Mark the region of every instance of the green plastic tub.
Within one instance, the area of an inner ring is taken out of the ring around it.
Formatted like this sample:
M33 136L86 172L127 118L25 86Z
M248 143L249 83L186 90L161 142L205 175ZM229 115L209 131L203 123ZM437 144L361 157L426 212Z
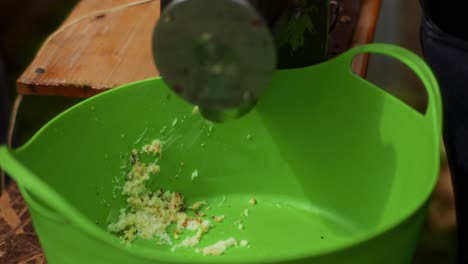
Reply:
M49 262L53 264L82 263L158 263L162 264L195 263L360 263L409 263L425 216L427 202L438 177L441 128L441 104L437 83L428 66L417 56L404 49L384 44L374 44L355 48L336 58L316 66L298 69L278 71L256 108L244 118L222 124L211 124L198 115L191 115L193 107L172 93L160 78L146 80L124 86L86 100L61 114L46 125L26 144L17 150L0 147L0 164L18 183L30 209L34 225ZM225 214L225 220L209 232L202 241L201 247L229 237L248 240L251 248L232 248L221 256L204 256L191 249L180 249L172 253L169 246L157 246L155 241L139 239L130 246L121 243L117 236L105 230L125 204L116 181L122 174L121 165L129 160L127 154L131 149L140 147L156 138L166 141L160 176L151 183L151 188L163 188L183 193L188 204L201 200L209 201L213 215ZM397 99L352 73L350 67L354 56L367 52L384 54L401 61L418 75L427 89L429 101L426 114L420 114ZM243 231L236 228L234 222L247 207L250 211ZM259 202L254 207L248 204L253 196ZM192 180L191 175L196 169L199 176Z

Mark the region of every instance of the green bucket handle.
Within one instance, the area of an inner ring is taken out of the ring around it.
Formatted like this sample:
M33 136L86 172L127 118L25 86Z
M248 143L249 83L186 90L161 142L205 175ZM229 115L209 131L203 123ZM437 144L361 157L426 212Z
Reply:
M393 58L399 61L411 69L421 80L428 94L428 104L426 112L427 121L432 123L434 131L436 132L437 140L441 137L442 129L442 105L441 96L438 83L432 71L423 59L414 53L404 48L391 44L375 43L365 45L357 46L344 53L343 55L337 57L335 67L346 67L343 70L365 81L365 80L356 75L352 72L351 65L356 56L368 53L371 53L385 55Z
M28 204L32 202L35 209L39 211L47 217L56 221L64 222L66 220L64 216L57 212L65 212L65 215L77 215L79 211L71 207L69 203L64 200L62 196L58 194L55 190L48 185L22 164L16 160L11 152L13 151L4 146L0 146L0 167L4 169L11 177L15 179L22 191L22 195L28 198ZM34 195L44 202L46 202L51 209L47 208L30 196L30 193Z
M5 146L0 146L0 168L2 168L13 178L17 181L21 190L22 194L27 200L28 203L33 206L35 210L39 212L46 217L59 223L71 223L79 229L94 238L108 244L121 250L128 250L128 248L119 243L113 243L114 241L110 234L96 225L89 222L80 212L53 189L17 160L12 153L12 151ZM43 202L47 202L47 207L42 204L29 195L32 194L39 198Z

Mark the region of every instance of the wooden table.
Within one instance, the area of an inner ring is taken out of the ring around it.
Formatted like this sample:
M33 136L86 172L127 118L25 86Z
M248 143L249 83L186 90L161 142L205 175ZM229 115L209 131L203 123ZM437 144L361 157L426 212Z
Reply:
M60 96L86 98L117 86L139 80L153 77L159 74L153 62L151 43L152 31L159 16L159 0L81 0L58 30L47 39L30 65L17 81L17 91L19 95L15 104L17 109L23 95ZM45 263L46 261L33 229L26 206L15 183L11 183L0 199L0 263ZM333 57L354 46L372 42L379 12L380 0L332 0L331 3L338 3L337 24L330 34L329 49L329 58ZM364 77L367 70L367 56L359 56L353 63L354 72Z

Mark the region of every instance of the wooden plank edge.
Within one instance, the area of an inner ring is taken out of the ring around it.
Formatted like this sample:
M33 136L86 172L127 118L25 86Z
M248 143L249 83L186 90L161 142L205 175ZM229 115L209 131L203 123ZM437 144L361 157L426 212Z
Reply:
M367 44L373 42L376 30L381 4L381 0L362 0L361 5L359 19L355 28L351 45L351 47ZM369 55L367 54L356 57L353 62L352 65L353 72L364 78L367 76L367 73L369 61Z
M72 97L79 98L87 98L111 89L115 87L103 88L97 89L97 88L85 85L69 85L71 84L63 85L57 85L37 84L25 83L17 80L17 93L24 95L52 96Z

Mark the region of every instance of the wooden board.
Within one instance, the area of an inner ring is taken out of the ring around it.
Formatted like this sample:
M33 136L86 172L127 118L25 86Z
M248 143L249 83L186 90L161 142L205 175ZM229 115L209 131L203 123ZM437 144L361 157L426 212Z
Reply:
M21 94L56 95L63 96L88 97L113 87L138 80L154 77L160 75L153 64L151 43L152 31L159 17L159 0L149 0L137 5L129 6L117 10L113 9L133 3L143 2L134 0L82 0L63 23L61 29L50 37L42 47L35 58L17 82L17 91Z
M17 90L19 94L77 97L88 97L114 87L135 81L157 76L159 75L153 61L151 44L152 32L159 17L160 0L82 0L74 9L58 31L51 35L39 51L33 61L17 81ZM335 55L343 52L353 45L362 44L371 42L375 27L380 0L337 0L341 7L336 28L330 35L330 51ZM362 59L353 65L357 73L364 74L367 66L367 59ZM138 5L125 6L133 3Z
M360 8L360 15L358 21L354 30L354 33L350 45L352 47L369 43L373 41L376 29L379 14L381 5L381 0L362 0ZM352 69L353 67L353 72L363 77L366 77L368 67L369 55L361 55L356 58L353 62Z

